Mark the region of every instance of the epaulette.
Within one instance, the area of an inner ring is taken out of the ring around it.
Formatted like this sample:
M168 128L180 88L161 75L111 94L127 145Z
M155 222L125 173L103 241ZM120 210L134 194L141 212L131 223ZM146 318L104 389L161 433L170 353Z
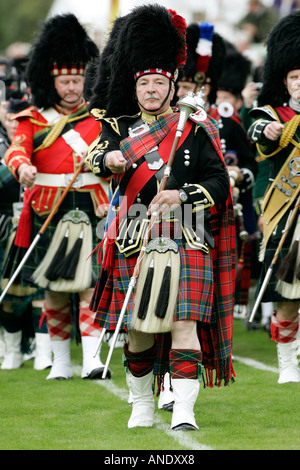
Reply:
M96 108L92 108L90 112L93 117L95 117L95 119L99 120L103 118L105 114L105 109Z
M249 113L250 116L254 118L263 114L268 115L266 116L273 118L271 119L276 120L278 119L276 114L274 110L271 106L265 106L261 107L256 107L251 109Z
M31 106L23 110L18 113L14 114L13 119L17 119L25 117L30 117L30 118L34 117L32 111L38 109L34 106Z

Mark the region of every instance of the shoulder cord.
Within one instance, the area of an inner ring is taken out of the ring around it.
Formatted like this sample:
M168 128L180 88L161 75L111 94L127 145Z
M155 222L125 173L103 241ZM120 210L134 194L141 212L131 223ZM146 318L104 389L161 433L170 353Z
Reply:
M268 158L276 154L282 150L282 149L287 147L291 142L295 147L300 148L300 143L295 141L293 138L297 129L300 124L300 115L296 115L288 122L287 126L283 129L281 137L279 142L279 146L273 153L266 155L260 150L260 146L258 145L257 144L257 149L261 157Z
M60 135L66 124L83 118L85 116L83 115L78 116L71 118L70 119L70 115L63 115L53 126L52 130L49 133L45 138L41 145L34 150L34 154L35 153L40 150L50 147L57 139ZM43 123L40 123L34 120L33 119L32 122L40 125ZM89 116L89 113L86 113L86 116ZM46 123L45 126L50 124Z

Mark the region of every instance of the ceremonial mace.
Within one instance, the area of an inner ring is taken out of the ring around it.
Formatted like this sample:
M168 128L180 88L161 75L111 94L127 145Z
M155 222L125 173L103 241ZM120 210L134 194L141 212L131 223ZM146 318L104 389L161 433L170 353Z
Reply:
M271 263L269 267L262 285L258 295L252 311L251 315L249 319L249 323L252 323L263 296L266 289L271 276L279 254L282 248L286 238L289 230L298 211L300 203L300 195L299 195L295 205L287 220L282 236L278 245Z
M196 95L190 92L178 101L177 105L180 111L180 114L175 136L169 157L159 188L158 193L164 190L168 179L170 175L172 166L177 148L187 120L189 116L192 112L196 112L201 105L203 107L204 103L201 92ZM139 273L140 264L143 258L148 240L150 230L148 229L144 239L143 244L136 263L132 277L130 279L129 285L114 333L101 379L105 380L111 358L123 320L131 294L136 284ZM151 217L149 222L149 226L152 227L158 214L154 212ZM100 346L105 333L105 329L103 329L98 342L97 352Z
M43 225L29 247L24 256L21 262L6 286L0 297L0 304L5 296L8 290L15 280L20 272L25 263L29 257L40 238L44 233L49 224L72 186L79 174L84 164L83 160L79 165L71 180L67 186L64 190L54 207L49 214Z

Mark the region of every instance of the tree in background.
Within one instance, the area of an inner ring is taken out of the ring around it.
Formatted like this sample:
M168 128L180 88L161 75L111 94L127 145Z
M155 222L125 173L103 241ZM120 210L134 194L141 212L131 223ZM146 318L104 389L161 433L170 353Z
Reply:
M36 1L28 0L1 0L0 5L0 54L5 55L6 48L11 44L15 42L23 42L32 43L35 37L35 33L38 29L39 23L45 20L54 0L40 0Z

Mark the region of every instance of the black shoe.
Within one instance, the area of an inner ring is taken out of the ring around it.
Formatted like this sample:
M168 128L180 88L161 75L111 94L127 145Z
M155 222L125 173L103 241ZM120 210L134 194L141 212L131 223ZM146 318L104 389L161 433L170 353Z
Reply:
M186 431L190 431L197 430L197 428L192 425L188 423L182 423L172 428L172 430L177 431L181 430Z
M91 373L87 376L83 378L85 379L94 380L98 379L102 379L103 371L104 371L104 367L100 367L91 371ZM111 377L111 372L109 369L107 370L106 379L110 379Z
M174 401L171 402L163 405L162 408L163 409L167 411L173 411L173 407Z

